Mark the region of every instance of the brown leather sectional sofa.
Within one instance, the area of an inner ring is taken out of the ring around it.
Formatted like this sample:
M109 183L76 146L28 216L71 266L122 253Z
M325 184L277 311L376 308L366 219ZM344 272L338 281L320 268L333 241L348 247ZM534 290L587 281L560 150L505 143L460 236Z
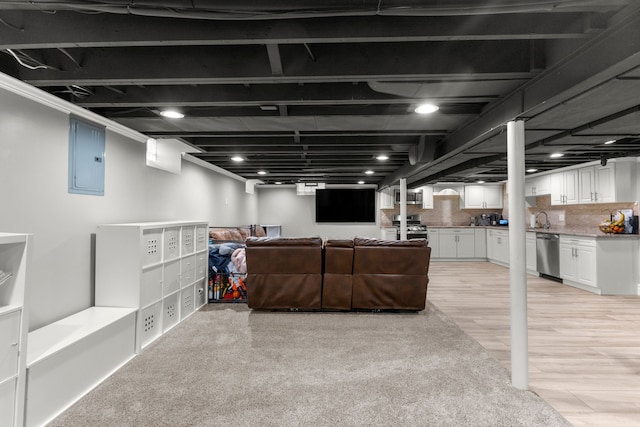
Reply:
M424 238L406 241L389 241L365 238L338 240L327 240L324 245L320 237L302 238L264 238L249 237L246 242L247 278L246 284L248 306L253 309L286 309L340 311L361 310L406 310L417 311L425 309L429 266L431 249Z

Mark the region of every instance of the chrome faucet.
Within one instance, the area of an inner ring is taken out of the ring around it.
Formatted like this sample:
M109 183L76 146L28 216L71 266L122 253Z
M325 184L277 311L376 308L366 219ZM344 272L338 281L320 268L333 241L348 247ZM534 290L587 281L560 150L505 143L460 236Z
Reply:
M551 227L551 223L549 222L548 215L545 211L541 211L537 213L535 217L536 221L537 224L538 222L538 217L542 214L546 215L545 216L545 223L541 226L545 229L550 229Z
M602 212L608 212L610 215L610 221L613 222L614 217L616 214L616 210L603 209Z

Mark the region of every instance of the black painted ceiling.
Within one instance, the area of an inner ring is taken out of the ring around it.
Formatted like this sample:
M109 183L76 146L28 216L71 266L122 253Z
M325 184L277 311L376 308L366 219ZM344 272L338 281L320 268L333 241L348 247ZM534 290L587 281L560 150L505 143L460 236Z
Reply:
M268 1L136 0L86 1L4 0L0 4L0 71L155 138L177 138L203 151L195 156L249 179L277 182L375 183L385 187L406 176L409 187L437 181L496 181L506 179L506 122L519 118L526 122L526 165L542 171L603 158L640 155L640 3L635 0L452 0ZM425 117L412 111L424 100L438 104L439 111ZM164 108L175 108L186 114L184 119L167 119L158 114ZM548 155L559 150L566 155L554 161ZM234 154L246 159L239 164L229 160ZM378 153L390 156L386 161L375 160Z

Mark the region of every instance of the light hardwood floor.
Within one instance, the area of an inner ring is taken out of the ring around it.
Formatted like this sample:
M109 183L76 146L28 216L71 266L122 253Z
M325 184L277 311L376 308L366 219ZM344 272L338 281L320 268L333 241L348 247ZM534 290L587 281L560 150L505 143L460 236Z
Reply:
M621 427L640 426L640 296L600 296L546 279L527 274L529 345L529 388L542 397L575 426ZM486 262L436 262L431 263L429 274L430 280L427 299L488 350L509 369L510 364L509 297L509 272L507 268Z

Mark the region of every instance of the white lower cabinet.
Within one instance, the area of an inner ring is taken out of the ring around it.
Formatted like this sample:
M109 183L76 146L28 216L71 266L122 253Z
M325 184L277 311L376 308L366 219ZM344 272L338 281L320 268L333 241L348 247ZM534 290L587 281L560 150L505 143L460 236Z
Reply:
M536 232L526 232L526 240L525 244L526 248L526 268L529 273L537 274L537 266L536 243Z
M491 261L503 265L509 265L509 234L508 230L488 229L487 246L487 258Z
M560 235L560 273L563 283L595 293L605 295L638 295L637 274L637 261L639 257L638 240L636 236L612 236L582 237Z
M486 228L474 228L475 240L475 251L474 258L487 258Z
M596 287L596 239L568 237L560 236L560 277L564 280L591 287Z
M440 229L439 240L439 258L475 258L475 230L467 228L447 228L445 229Z
M431 259L435 259L440 258L440 246L439 242L440 234L440 229L432 228L428 228L428 243L431 248Z
M501 265L508 266L510 262L509 231L503 230L489 229L487 240L487 257L490 261ZM527 232L525 243L525 259L527 271L532 274L537 274L536 243L536 236L535 232Z

